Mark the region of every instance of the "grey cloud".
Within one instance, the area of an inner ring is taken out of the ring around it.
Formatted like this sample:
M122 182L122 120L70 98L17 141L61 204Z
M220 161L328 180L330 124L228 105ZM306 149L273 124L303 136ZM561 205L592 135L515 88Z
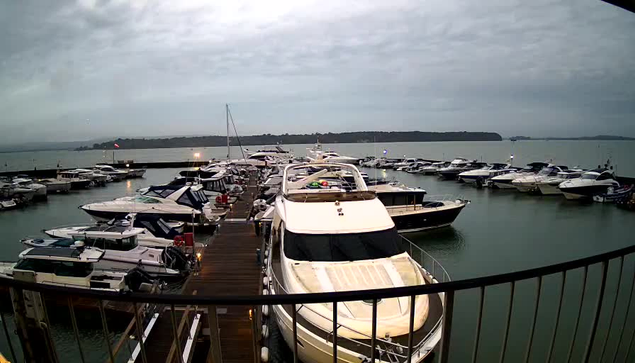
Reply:
M0 3L0 31L8 36L0 38L0 127L24 139L88 139L116 133L135 135L222 133L223 103L233 103L242 133L329 131L369 129L468 130L498 131L504 134L557 135L613 133L635 136L635 48L630 37L635 29L635 15L599 1L587 0L572 3L553 0L525 1L500 0L484 2L462 1L369 1L343 5L340 1L301 2L182 2L69 0L61 2L20 1ZM16 139L2 132L0 142Z

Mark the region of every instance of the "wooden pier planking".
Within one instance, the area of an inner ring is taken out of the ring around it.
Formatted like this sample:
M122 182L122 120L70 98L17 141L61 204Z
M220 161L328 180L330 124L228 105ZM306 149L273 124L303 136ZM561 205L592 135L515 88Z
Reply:
M259 295L261 291L260 268L257 262L256 249L261 247L262 238L255 235L253 223L247 221L256 189L255 181L253 177L246 191L234 205L227 217L208 244L201 250L202 256L200 271L190 276L182 287L181 294L188 295L195 293L199 296L240 295ZM249 306L217 306L223 363L254 362L252 322L249 318ZM171 316L169 310L161 314L146 342L146 350L149 362L165 362L173 340ZM209 343L197 343L192 362L205 362L208 355L201 350L209 350ZM207 315L202 317L202 329L208 329ZM177 314L177 325L182 313ZM176 358L172 362L179 362Z

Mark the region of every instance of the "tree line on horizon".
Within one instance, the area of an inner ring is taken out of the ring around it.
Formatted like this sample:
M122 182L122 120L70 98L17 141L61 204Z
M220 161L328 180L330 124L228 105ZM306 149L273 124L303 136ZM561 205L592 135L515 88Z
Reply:
M312 144L318 142L326 144L337 143L408 142L470 141L501 141L502 137L498 133L490 132L423 132L419 131L403 132L390 132L369 131L365 132L323 133L303 134L283 134L279 135L267 134L237 137L230 137L230 144L247 146L251 145L300 144ZM104 149L140 149L163 148L227 146L227 136L213 136L180 137L162 138L120 138L105 142L93 144L92 148L87 146L78 148L75 150Z

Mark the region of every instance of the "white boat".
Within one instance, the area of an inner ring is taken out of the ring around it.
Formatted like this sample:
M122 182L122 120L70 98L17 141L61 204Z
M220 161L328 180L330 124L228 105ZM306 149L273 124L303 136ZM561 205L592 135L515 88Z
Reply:
M550 177L554 177L558 175L558 173L563 172L568 170L568 167L564 166L558 166L551 164L540 170L537 174L533 174L520 177L513 180L512 184L518 191L526 193L533 192L539 192L538 183Z
M478 181L482 186L492 177L517 170L518 169L512 168L510 164L497 163L493 163L479 169L471 170L459 173L457 177L459 180L469 184L476 184Z
M312 148L308 150L308 159L312 162L340 163L351 164L358 164L360 159L360 158L353 157L341 155L334 151L323 151L322 145L318 143Z
M170 277L179 277L184 273L188 273L191 267L189 259L178 249L171 247L163 249L157 249L138 245L137 239L139 234L143 233L145 229L125 226L120 226L107 229L93 228L85 229L81 232L72 234L70 239L35 239L31 238L20 240L27 247L54 247L71 249L80 246L84 247L88 250L95 249L103 250L104 254L99 261L94 264L99 269L125 272L136 267L153 276Z
M393 169L398 170L402 170L420 161L416 158L404 158L404 159L392 165Z
M106 223L100 223L93 225L62 226L42 231L47 235L53 238L72 238L75 236L81 235L85 232L91 232L95 231L104 232L119 232L134 226L144 230L137 235L137 243L141 246L156 248L165 248L173 246L176 237L183 234L159 217L150 215L142 216L130 215L122 220L112 220Z
M127 173L127 178L140 178L144 176L146 172L146 169L132 169L128 168L123 170L124 171Z
M108 176L114 181L120 181L128 177L128 172L124 170L120 170L113 167L109 165L101 164L96 164L94 169L97 173Z
M268 290L270 294L292 294L334 292L380 288L391 288L434 283L429 274L405 251L392 219L373 191L368 191L360 172L353 165L321 163L289 166L285 169L281 194L276 198L270 241L267 248L267 278L272 282ZM414 300L413 350L409 358L407 345L410 322L410 298L381 299L377 308L376 335L379 354L377 362L422 362L440 341L443 305L439 294L417 296ZM297 307L297 348L299 359L306 363L332 362L334 349L331 337L334 311L332 303L307 304ZM336 347L338 362L369 362L370 350L364 342L370 341L372 330L372 302L350 301L337 304L338 342ZM293 347L293 324L291 307L276 304L273 308L276 321L287 344ZM355 183L354 189L349 191L322 179L342 178L343 173L351 173Z
M448 162L435 162L430 165L420 168L419 173L426 175L436 175L439 169L443 168L448 167L450 163Z
M30 178L21 177L17 177L12 180L13 185L20 188L29 189L33 190L34 194L33 199L47 199L47 189L46 185L38 183L33 182Z
M39 283L48 285L89 289L93 290L112 291L130 290L137 291L150 291L154 282L146 273L135 268L129 271L119 272L100 269L98 265L104 256L104 250L97 249L42 247L26 249L19 254L19 261L15 263L0 263L0 274L12 279Z
M207 197L202 191L200 186L165 186L152 186L143 194L134 196L118 198L110 201L91 203L79 207L98 221L108 221L114 219L121 219L132 212L138 215L156 215L167 221L179 221L189 223L216 223L220 218L213 210Z
M420 170L431 165L433 164L429 162L419 161L406 168L405 171L412 174L419 173L422 171Z
M515 172L506 173L501 175L496 176L491 179L493 186L500 189L517 189L512 183L515 179L535 174L550 164L542 162L534 162L530 163L524 168Z
M273 147L267 147L259 149L254 152L249 151L251 150L245 149L249 157L253 159L264 159L264 157L271 156L281 159L292 159L293 157L290 151L284 150L281 146L277 145Z
M30 188L22 187L13 183L9 180L4 179L0 181L0 196L7 199L11 199L16 201L20 203L25 203L29 202L34 199L35 194L35 190Z
M555 176L549 177L542 180L536 183L542 195L562 195L562 191L558 187L561 183L567 180L573 179L580 178L584 171L576 169L572 169L560 172Z
M71 179L55 178L46 178L44 179L38 179L38 183L45 185L47 189L47 194L56 193L68 193L71 189Z
M78 168L76 169L65 171L65 173L69 173L76 174L80 178L90 180L90 186L104 186L108 182L113 180L110 176L101 173L95 170ZM64 176L64 174L61 175Z
M580 178L568 180L561 183L558 187L567 199L571 200L586 199L591 199L595 195L606 193L609 188L618 189L620 186L619 182L615 180L612 170L604 169L597 169L591 171L585 172Z
M488 165L482 162L472 161L462 158L456 158L451 162L449 166L442 168L437 169L437 174L444 179L450 180L455 179L463 172L471 170L479 169Z
M17 204L15 200L16 199L3 197L0 191L0 211L9 210L18 207L18 202Z
M85 177L83 173L77 170L67 170L58 172L57 180L69 181L71 190L76 190L85 189L96 184L89 178Z

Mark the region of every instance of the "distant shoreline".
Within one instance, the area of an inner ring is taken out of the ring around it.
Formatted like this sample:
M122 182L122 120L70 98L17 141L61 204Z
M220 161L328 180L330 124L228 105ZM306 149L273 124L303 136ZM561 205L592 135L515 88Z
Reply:
M273 145L279 144L283 145L312 144L319 142L323 144L350 143L368 143L379 142L383 143L402 142L435 142L458 141L502 141L502 137L498 133L490 132L422 132L418 131L402 132L385 132L369 131L364 132L329 133L323 134L289 134L275 135L269 134L235 137L230 137L230 145L236 146ZM191 147L214 147L227 145L227 136L202 136L194 137L153 138L152 139L138 138L117 139L101 143L95 143L92 147L86 146L74 149L79 151L88 150L135 149L145 149Z

